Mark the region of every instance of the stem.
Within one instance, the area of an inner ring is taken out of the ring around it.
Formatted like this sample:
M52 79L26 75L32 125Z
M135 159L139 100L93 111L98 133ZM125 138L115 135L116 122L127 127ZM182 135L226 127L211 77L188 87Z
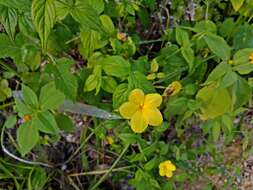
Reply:
M117 159L110 168L110 169L106 171L106 172L100 179L91 189L92 190L98 189L97 188L106 178L111 171L112 173L113 168L116 166L123 156L128 149L129 145L129 143L123 150L122 152Z
M107 173L109 169L105 170L101 170L88 172L76 173L68 175L68 176L73 177L79 176L94 175L98 175ZM124 166L126 167L122 167L116 168L111 170L111 172L124 171L129 171L126 169L129 169L137 166Z
M1 110L7 107L11 106L15 104L14 102L9 102L11 103L5 103L7 104L0 105L0 110Z

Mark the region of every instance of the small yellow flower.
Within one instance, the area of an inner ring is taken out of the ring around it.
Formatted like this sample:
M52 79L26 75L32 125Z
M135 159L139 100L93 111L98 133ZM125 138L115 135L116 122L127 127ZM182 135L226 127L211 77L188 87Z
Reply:
M252 65L253 63L253 53L251 53L249 57L249 60Z
M156 73L152 73L146 76L147 81L148 80L154 80L156 77L157 76Z
M153 59L151 63L151 64L150 68L151 66L150 70L152 73L157 72L159 68L159 65L156 59Z
M229 60L228 63L228 64L233 65L234 63L234 61L233 60Z
M117 39L124 42L128 39L126 38L128 38L126 33L119 32L118 34L117 32Z
M162 115L157 107L161 105L162 101L162 97L160 94L154 93L145 95L143 91L139 89L134 89L130 94L128 98L128 102L122 104L120 108L119 107L120 114L124 117L122 118L130 119L130 125L132 129L135 133L142 133L149 126L147 125L155 126L159 126L163 123L163 119Z
M31 120L31 116L30 115L27 115L23 116L22 120L23 118L23 122L27 122Z
M165 90L163 96L173 96L177 94L181 91L182 87L181 83L179 81L175 81L171 83Z
M107 136L106 138L106 142L110 145L112 145L114 142L113 138L111 136Z
M170 160L167 160L159 164L159 172L160 176L167 176L165 177L169 178L173 176L173 171L177 170L176 169L176 167L173 163L172 164Z

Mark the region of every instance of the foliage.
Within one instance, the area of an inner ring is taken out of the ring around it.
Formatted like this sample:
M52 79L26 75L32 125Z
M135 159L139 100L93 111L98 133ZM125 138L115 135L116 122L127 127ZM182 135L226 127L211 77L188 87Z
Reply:
M1 135L1 145L6 156L0 159L0 178L3 182L3 189L80 189L123 189L122 182L138 190L149 189L183 189L190 184L197 184L201 179L206 182L202 189L236 189L234 176L226 176L226 172L240 174L239 169L234 167L223 154L228 146L232 145L236 141L240 141L242 152L239 156L247 157L252 151L251 141L252 129L244 124L244 117L252 104L253 38L253 28L252 24L253 4L251 0L196 0L192 1L180 0L160 1L148 0L9 0L0 0L0 110L5 122L0 117ZM210 179L217 175L225 176L223 186L218 186ZM211 159L207 164L203 164L200 159L205 156ZM15 159L20 162L13 162L8 155Z

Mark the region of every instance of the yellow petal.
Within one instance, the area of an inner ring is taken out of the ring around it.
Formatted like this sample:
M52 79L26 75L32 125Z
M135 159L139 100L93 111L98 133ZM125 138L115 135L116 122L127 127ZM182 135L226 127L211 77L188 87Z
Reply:
M170 171L167 171L166 173L166 177L171 178L173 175L174 174Z
M151 93L153 94L147 94L145 97L144 103L144 107L159 107L161 105L162 101L162 96L160 94L156 93Z
M123 118L128 119L130 119L137 111L139 107L139 106L135 104L130 102L125 102L127 103L122 104L119 109L120 113L121 114Z
M136 133L141 133L147 128L148 124L144 117L143 118L143 114L142 111L137 111L133 116L131 119L130 125L131 125L132 130Z
M135 89L130 93L129 98L129 102L139 105L142 105L144 101L144 96L145 98L144 92L140 89Z
M169 164L167 167L167 169L171 171L175 171L176 170L176 166L173 164Z
M159 175L161 176L165 176L166 172L164 168L165 167L159 167Z
M162 124L163 120L162 114L160 112L157 108L146 108L144 109L143 110L143 114L148 124L154 126L160 126Z

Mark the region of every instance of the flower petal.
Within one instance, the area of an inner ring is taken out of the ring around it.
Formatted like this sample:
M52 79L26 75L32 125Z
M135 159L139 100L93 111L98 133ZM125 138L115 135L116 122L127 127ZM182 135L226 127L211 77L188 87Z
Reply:
M144 109L143 110L143 114L148 124L154 126L159 126L161 125L163 121L163 117L159 110L156 108L146 108Z
M171 165L170 163L167 167L167 169L171 171L175 171L176 170L176 166L175 165L171 163Z
M159 167L159 175L161 176L165 176L166 172L164 167Z
M142 111L137 111L133 116L131 119L130 125L131 125L132 130L136 133L141 133L147 128L148 124L144 117L143 118L143 114Z
M139 106L135 104L130 102L125 102L127 103L122 104L119 109L120 113L121 114L123 118L128 119L130 119L137 111L139 107Z
M171 178L173 175L172 171L167 171L166 173L166 177Z
M162 101L162 96L160 94L156 93L151 93L153 94L147 94L145 97L144 103L144 107L154 107L152 108L159 107L161 105Z
M144 96L145 98L144 92L140 89L135 89L130 93L129 98L129 102L139 105L142 105L144 101Z

